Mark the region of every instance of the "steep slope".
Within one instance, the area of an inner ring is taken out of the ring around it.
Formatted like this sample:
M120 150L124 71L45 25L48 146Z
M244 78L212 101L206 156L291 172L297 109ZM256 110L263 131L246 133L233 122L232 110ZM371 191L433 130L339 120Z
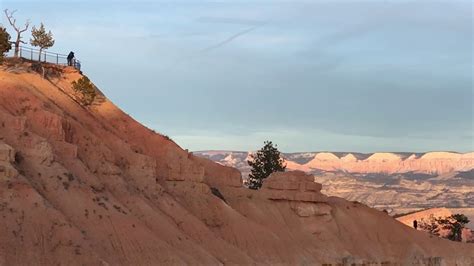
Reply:
M427 234L412 230L383 213L353 202L327 197L320 193L321 186L313 181L313 177L299 172L273 175L261 191L255 192L242 187L240 173L235 169L223 166L193 155L166 138L140 125L101 95L90 108L79 105L69 83L82 75L71 68L47 66L48 79L43 79L32 71L28 63L0 68L0 217L0 265L126 265L193 264L211 265L226 264L301 264L381 262L430 264L437 263L468 265L474 262L471 245L430 238Z

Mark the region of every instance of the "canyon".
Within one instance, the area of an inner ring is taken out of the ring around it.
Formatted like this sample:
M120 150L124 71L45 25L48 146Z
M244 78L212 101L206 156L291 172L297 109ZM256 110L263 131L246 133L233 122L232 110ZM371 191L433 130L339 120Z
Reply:
M98 95L91 106L82 106L70 84L84 75L73 68L46 64L44 79L28 61L10 61L0 68L0 265L221 265L225 264L254 265L286 264L341 265L470 265L474 263L473 245L453 242L413 230L385 213L360 203L324 194L326 183L316 183L313 174L300 171L291 171L270 175L259 192L243 187L242 176L237 169L214 162L183 149L169 138L143 126L118 108L97 89Z
M437 152L419 153L373 153L369 154L342 152L303 152L301 153L282 153L288 170L298 170L313 174L316 182L324 184L323 192L329 195L341 197L353 201L358 201L380 210L387 210L391 215L431 208L441 207L469 209L474 207L474 153ZM198 151L193 154L215 161L220 164L237 168L243 173L244 179L251 172L247 162L250 158L250 152L228 151Z
M289 170L299 170L309 172L314 171L337 172L343 172L365 174L403 174L438 175L449 174L455 172L468 174L474 178L474 174L470 173L474 168L474 152L464 153L448 152L441 151L437 152L417 153L397 153L387 152L375 153L327 152L318 152L284 153L282 155ZM195 154L215 161L221 164L236 167L248 174L249 170L247 163L250 157L251 152L231 151L196 151Z

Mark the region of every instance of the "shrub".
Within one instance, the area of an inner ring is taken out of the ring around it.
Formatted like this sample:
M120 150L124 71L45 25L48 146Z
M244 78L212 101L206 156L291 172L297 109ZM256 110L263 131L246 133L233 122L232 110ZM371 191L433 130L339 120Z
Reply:
M445 218L441 218L437 220L443 229L448 230L449 230L449 234L448 234L447 238L453 241L457 241L461 242L462 240L462 230L466 227L464 226L470 222L468 218L463 214L454 214L449 217Z
M82 104L87 106L88 105L92 104L97 94L95 86L94 86L86 76L83 76L83 77L71 83L74 90L76 92L81 94L81 96L80 100Z
M11 49L10 36L4 27L0 26L0 63L2 63L4 55L7 52Z
M426 220L422 218L418 223L418 226L421 230L426 231L432 235L436 236L440 236L440 228L441 230L437 217L436 219L432 213L427 220L426 218Z

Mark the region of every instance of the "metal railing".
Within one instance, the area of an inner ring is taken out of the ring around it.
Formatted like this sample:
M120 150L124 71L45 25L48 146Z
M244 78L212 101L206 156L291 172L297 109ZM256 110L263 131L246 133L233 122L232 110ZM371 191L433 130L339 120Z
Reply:
M40 50L38 49L22 46L20 46L18 52L18 57L33 61L49 63L60 65L68 65L67 55L63 54L55 53L43 50L40 55ZM81 62L74 57L71 62L71 66L73 66L80 71L81 68ZM11 58L15 57L15 48L13 43L12 48L4 55L7 57L11 57Z

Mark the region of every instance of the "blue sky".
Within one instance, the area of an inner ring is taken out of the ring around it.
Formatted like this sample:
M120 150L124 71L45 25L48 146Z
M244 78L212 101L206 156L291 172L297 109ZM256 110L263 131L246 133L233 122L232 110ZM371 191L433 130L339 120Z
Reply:
M473 29L471 1L409 1L405 0L329 1L141 1L1 1L2 8L18 9L18 20L30 18L35 25L42 21L56 36L56 45L49 50L64 53L73 50L82 62L84 71L110 99L140 122L171 137L183 147L192 150L222 149L239 150L253 150L259 148L265 139L274 140L283 151L418 151L446 150L473 151Z

